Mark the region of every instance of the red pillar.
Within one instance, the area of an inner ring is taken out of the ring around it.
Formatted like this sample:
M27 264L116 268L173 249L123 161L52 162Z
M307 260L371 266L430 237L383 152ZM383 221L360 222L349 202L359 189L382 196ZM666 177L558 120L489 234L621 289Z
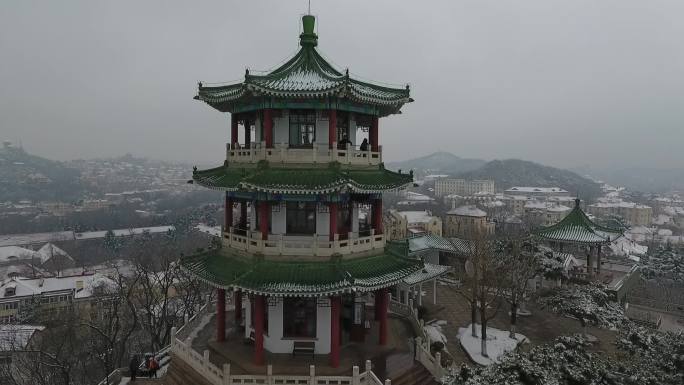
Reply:
M229 197L227 193L226 192L224 211L224 231L229 231L229 228L233 226L233 199Z
M387 345L388 323L388 292L386 288L385 289L381 289L376 292L376 295L380 296L379 305L380 303L379 316L379 345Z
M265 109L263 113L264 140L267 148L273 148L273 128L272 109Z
M264 327L264 298L261 294L254 297L255 301L254 327L255 339L254 362L255 365L264 365L264 349L263 345L264 337L263 339Z
M225 341L225 289L217 289L217 304L216 309L217 315L216 320L217 334L216 338L217 342L221 342Z
M330 363L330 367L336 368L339 366L340 354L340 308L341 308L339 296L335 296L330 298L331 304L331 340Z
M241 290L238 290L234 292L235 314L235 324L239 326L241 324L242 318L242 295Z
M378 321L380 318L381 298L378 291L377 290L374 294L374 320Z
M262 240L266 240L268 238L269 228L270 207L269 202L265 201L260 201L259 204L258 215L259 213L259 230L262 235Z
M375 230L375 235L383 234L382 208L382 198L378 199L374 199L372 205L372 222L371 220L372 225Z
M238 141L238 119L236 115L237 114L231 114L231 148L233 149L237 147Z
M373 116L371 122L371 126L369 130L369 141L371 145L371 151L375 152L379 151L379 127L378 118L377 116Z
M337 142L337 117L336 110L329 110L329 139L328 137L329 144L329 148L333 150L333 142Z
M330 241L334 241L334 237L337 232L338 203L330 203L329 206L329 239Z

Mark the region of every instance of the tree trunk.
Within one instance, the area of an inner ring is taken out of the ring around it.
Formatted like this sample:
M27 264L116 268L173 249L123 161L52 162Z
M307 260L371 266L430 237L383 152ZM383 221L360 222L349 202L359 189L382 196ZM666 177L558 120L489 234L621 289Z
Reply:
M510 321L511 321L509 338L515 339L515 332L516 328L517 316L518 304L514 301L511 305L511 317Z
M472 337L477 338L476 324L477 322L477 303L474 299L471 303L471 321Z
M488 357L487 348L487 332L486 328L487 322L485 317L481 316L481 347L481 353L483 357Z

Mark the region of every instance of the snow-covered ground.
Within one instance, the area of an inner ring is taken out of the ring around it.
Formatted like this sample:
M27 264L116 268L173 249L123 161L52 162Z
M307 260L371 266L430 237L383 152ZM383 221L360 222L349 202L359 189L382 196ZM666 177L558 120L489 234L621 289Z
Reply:
M465 328L459 328L459 332L458 336L461 345L472 360L478 364L486 366L498 362L505 353L514 350L518 344L527 342L527 338L523 334L516 333L516 339L509 338L509 331L501 330L494 328L487 327L487 349L488 357L483 357L481 353L480 325L475 325L478 335L475 339L471 333L472 324Z
M434 342L442 342L444 345L444 349L446 349L447 338L445 334L442 329L442 326L446 325L447 322L443 320L439 320L424 326L424 329L431 343Z

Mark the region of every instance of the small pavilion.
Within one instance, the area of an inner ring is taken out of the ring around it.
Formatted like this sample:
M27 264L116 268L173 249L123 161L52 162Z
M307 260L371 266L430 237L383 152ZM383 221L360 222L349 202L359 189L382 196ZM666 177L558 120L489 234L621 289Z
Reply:
M601 273L601 254L602 246L609 244L623 234L622 230L600 225L592 221L580 207L580 199L576 199L574 208L559 222L553 225L534 231L533 235L543 240L547 241L560 252L564 252L564 244L572 245L587 248L587 274L590 279L594 278L593 259L594 253L596 256L596 272Z

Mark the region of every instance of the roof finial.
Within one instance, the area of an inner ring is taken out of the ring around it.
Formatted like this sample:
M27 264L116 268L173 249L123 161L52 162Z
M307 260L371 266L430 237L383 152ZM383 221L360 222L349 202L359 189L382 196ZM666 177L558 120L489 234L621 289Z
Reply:
M309 0L308 3L308 13L306 13L310 15L311 13L310 9L311 1L312 0Z
M581 199L577 198L575 200L575 207L579 208L580 206L580 200Z
M300 35L300 46L311 46L315 47L317 44L317 36L314 31L315 21L315 17L309 14L302 16L303 31Z

